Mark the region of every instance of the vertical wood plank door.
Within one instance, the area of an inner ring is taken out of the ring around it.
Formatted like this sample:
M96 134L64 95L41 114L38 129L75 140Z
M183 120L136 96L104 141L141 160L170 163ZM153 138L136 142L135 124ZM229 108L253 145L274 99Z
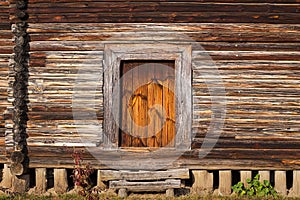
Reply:
M120 71L121 85L120 83L121 91L120 95L121 101L121 115L119 137L119 147L174 147L175 143L175 132L176 134L175 124L175 62L166 60L153 60L149 61L135 60L129 60L125 61L121 61Z

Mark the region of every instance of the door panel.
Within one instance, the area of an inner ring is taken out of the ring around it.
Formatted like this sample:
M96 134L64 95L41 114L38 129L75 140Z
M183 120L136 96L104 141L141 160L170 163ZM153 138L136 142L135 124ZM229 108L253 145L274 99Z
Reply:
M175 97L174 93L175 89L175 78L174 61L122 61L121 64L121 114L121 126L124 130L120 130L119 141L119 147L174 147L175 133ZM165 117L156 109L155 105L161 106L164 110ZM145 70L145 67L138 67L143 65L148 67L152 70ZM170 67L171 70L166 70L162 65ZM152 118L150 117L154 114L159 117ZM147 127L141 131L140 131L139 127Z

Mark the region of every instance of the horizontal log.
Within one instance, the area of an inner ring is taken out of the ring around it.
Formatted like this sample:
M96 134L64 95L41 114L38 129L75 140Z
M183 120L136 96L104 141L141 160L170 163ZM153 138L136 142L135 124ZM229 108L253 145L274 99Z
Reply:
M243 159L239 160L217 159L211 159L201 160L201 165L199 159L193 159L195 160L187 159L181 159L174 163L173 163L173 168L183 167L187 167L190 169L215 170L239 170L243 169L248 170L290 170L299 169L299 161L289 160L283 160L284 164L279 161L275 161L265 160L266 161L258 160L253 160ZM45 157L43 158L32 157L29 167L32 168L42 167L53 168L68 168L73 169L74 167L72 160L61 159L57 158L57 159L51 161L52 158ZM110 167L106 165L100 163L96 161L86 160L90 162L94 169L110 169ZM171 169L172 167L168 167Z
M0 50L0 54L9 54L13 53L13 49L12 46L1 46Z
M286 97L279 97L273 96L272 98L268 97L262 97L264 96L259 97L253 96L254 97L246 96L227 96L226 98L226 102L238 102L245 103L258 102L273 103L275 104L281 102L289 103L293 104L294 102L297 106L298 99L293 97L288 97L288 95L284 96ZM203 104L208 103L212 103L211 96L209 95L206 96L204 95L193 96L193 100L197 102L200 102L201 97L202 99Z
M30 54L30 59L31 61L37 59L37 60L42 59L46 59L47 57L47 60L55 62L62 62L66 61L67 62L73 59L85 60L88 59L103 59L103 50L101 51L86 51L78 50L76 51L51 51L47 52L37 51L31 51Z
M277 32L273 33L261 32L220 32L214 32L217 30L211 30L209 33L208 30L204 30L196 32L170 32L157 32L159 33L151 32L147 32L144 30L140 32L132 31L128 31L120 33L113 33L100 31L95 33L45 33L31 34L32 41L103 41L112 40L113 37L117 40L132 41L134 40L139 41L150 41L152 37L157 41L175 41L184 35L187 38L181 38L181 41L196 41L194 42L203 41L223 41L234 42L238 41L251 42L272 42L270 41L287 42L300 41L299 37L296 37L300 34L296 32Z
M73 114L78 111L73 110L75 111L71 112L43 112L41 113L29 112L28 116L30 120L72 120L73 118ZM88 110L89 113L83 114L81 114L82 119L83 118L85 117L88 119L94 116L103 115L103 111L95 110Z
M281 99L279 98L284 99L284 97L289 98L297 97L297 92L294 92L290 94L283 92L276 93L276 92L269 91L261 92L263 91L258 91L254 89L253 91L249 92L250 91L242 93L244 92L238 90L234 91L229 91L225 93L225 95L220 95L221 98L226 95L228 97L230 98L235 97L240 98L241 101L244 97L258 98L259 99L268 98ZM194 98L204 98L208 96L212 96L212 94L208 93L206 92L208 91L203 91L195 94L194 92ZM216 95L215 97L217 97Z
M259 63L251 60L246 63L246 61L240 61L234 62L234 60L215 60L214 65L209 63L204 63L204 61L193 61L192 64L193 68L198 70L205 75L205 70L211 70L215 68L220 70L224 70L224 72L230 72L230 70L234 70L237 72L242 72L247 70L268 71L272 71L276 73L276 70L290 70L289 73L291 73L291 70L297 70L297 65L299 65L299 61L290 61L290 63L284 63L284 61L271 61L267 64L265 60L264 63ZM74 57L73 60L65 58L64 61L54 60L48 60L47 63L42 59L32 59L30 62L31 67L33 68L29 70L33 73L46 71L51 70L65 70L65 71L70 70L69 74L70 73L75 70L86 70L87 72L91 72L101 67L97 64L100 58L96 59L90 58L88 55L86 59L78 59ZM2 61L6 64L2 67L6 68L7 61Z
M285 133L286 131L287 135L290 129L292 133L298 130L297 127L299 123L294 121L289 122L287 119L287 121L263 120L258 120L256 121L244 118L245 119L241 118L239 120L232 118L226 118L224 122L226 126L229 126L226 128L237 128L239 131L241 127L244 131L249 130L251 130L246 132L250 132L256 130L258 132L264 133L264 129L266 134L268 131L272 132L272 129L276 134L276 130L283 130L285 129ZM193 120L193 126L198 127L202 127L203 129L206 125L211 123L212 118L201 118L201 116L199 117L195 117ZM275 123L271 125L269 124L268 126L268 123ZM281 128L283 129L278 128L276 129L276 126ZM255 129L253 127L254 123L255 125Z
M0 159L0 163L8 163L9 161L10 160L6 157L5 153L5 149L6 148L2 147L3 151L3 153L1 153Z
M193 59L195 60L199 60L208 59L207 54L214 60L253 60L251 59L260 60L292 60L299 61L299 55L300 53L296 51L292 52L278 52L264 51L256 52L258 51L250 52L252 51L247 52L243 51L242 52L236 51L227 51L209 52L193 51Z
M262 120L262 121L270 119L271 120L280 120L284 121L289 120L295 121L299 120L298 113L297 109L291 112L282 113L284 112L269 112L271 111L262 112L254 109L254 110L243 111L239 110L235 110L231 111L232 110L227 109L226 114L226 118L227 120L232 119L232 120L237 119L257 119L257 121ZM74 113L61 113L57 112L43 113L29 113L29 116L30 120L72 120L74 116L72 115L76 113L74 110ZM194 115L196 116L200 116L202 117L198 119L203 121L207 119L211 119L211 115L213 112L209 110L197 111L199 110L194 110ZM89 111L88 113L79 115L81 116L81 117L86 119L90 119L95 116L99 116L99 117L103 115L103 112L94 110L95 111ZM199 118L195 118L193 119L197 119Z
M238 61L227 59L229 60L214 60L215 63L213 64L207 61L201 60L203 61L195 60L192 63L193 69L198 70L193 73L197 73L200 79L204 75L209 74L210 70L218 69L218 73L223 74L241 75L244 72L249 72L251 76L251 74L260 72L266 74L293 74L293 73L297 74L299 71L297 67L300 62L296 60L288 62L282 60L280 61L267 61L267 60L259 62L254 60L236 60ZM38 76L38 72L50 72L55 73L76 74L80 70L90 73L103 68L99 63L101 59L100 55L98 55L98 58L93 58L89 56L86 56L86 59L80 59L73 55L73 58L55 59L47 59L47 64L44 59L36 59L32 58L30 62L31 67L30 72L34 75ZM218 57L223 56L220 51ZM2 61L7 64L7 60ZM3 63L4 67L8 66ZM271 54L272 52L268 53Z
M299 128L296 126L299 126L299 123L288 122L288 121L284 122L278 121L271 125L267 124L270 122L263 122L257 119L257 122L245 121L247 120L233 121L225 120L225 123L222 128L222 136L229 136L231 133L235 135L243 134L249 138L251 134L254 138L256 136L260 136L264 138L270 137L270 139L276 137L279 139L281 138L283 141L285 137L292 139L291 136L295 139L299 138ZM213 126L215 122L211 119L203 120L199 120L193 119L192 129L193 133L197 135L194 137L200 137L205 136L208 130L209 126Z
M39 13L75 13L79 12L88 13L92 13L103 12L101 13L118 12L123 13L130 12L134 13L139 12L256 12L260 13L264 12L279 13L297 13L299 6L294 4L283 4L279 5L275 4L270 4L267 6L263 4L229 3L221 3L223 4L213 3L189 2L190 3L182 2L116 2L112 2L108 4L107 2L78 2L74 3L72 2L68 3L60 2L59 3L55 2L50 4L52 6L49 6L49 3L29 4L27 11L34 14ZM13 11L14 7L10 10Z
M205 158L208 159L227 159L234 160L238 159L267 160L279 160L286 159L295 160L299 159L299 153L297 149L287 149L284 151L281 149L256 149L234 148L216 148L211 150ZM119 151L100 151L98 147L88 149L88 151L93 154L91 156L87 151L83 156L84 158L89 159L93 158L94 156L112 161L120 160L120 158L125 159L125 158L132 159L150 159L153 155L128 151L119 149ZM68 148L61 146L63 147L29 147L29 154L33 157L48 157L67 158L70 156L67 154L63 154L58 152L66 152ZM206 149L194 149L196 150L183 152L183 157L192 159L199 158L199 152ZM158 160L160 157L167 156L178 156L174 150L166 150L155 156ZM156 151L150 149L148 151ZM123 155L125 157L119 157ZM142 156L142 158L139 157Z
M73 119L69 120L58 120L52 119L54 120L33 120L35 121L29 120L28 123L28 127L31 128L32 128L34 124L38 129L38 127L42 129L45 128L49 127L50 131L51 131L52 128L55 129L55 127L62 128L76 128L76 126L88 128L86 126L96 125L100 124L101 126L101 119L81 119L83 120L80 124L80 120L78 119L77 123L78 123L77 125L75 124Z
M225 70L229 71L232 70L236 71L243 70L247 70L247 72L252 72L249 70L263 70L267 71L286 70L297 70L300 63L299 61L265 61L245 60L214 60L214 63L208 63L206 62L193 60L192 63L193 68L197 68L197 66L201 66L202 67L197 70L210 70L216 67L220 70Z
M264 26L260 26L259 24L229 23L225 24L205 23L194 23L191 25L184 23L155 23L155 27L153 24L141 23L88 23L88 25L79 23L78 24L70 23L51 23L46 26L42 23L29 23L28 31L30 34L41 33L49 33L47 34L56 33L99 33L116 34L119 32L127 33L125 32L148 32L149 34L158 32L165 33L170 33L174 32L181 33L195 33L199 32L201 33L222 34L226 33L239 34L238 36L247 36L242 33L255 34L260 33L267 36L266 32L277 33L295 33L299 32L300 27L296 24L264 24Z
M276 158L268 157L268 155L261 150L252 150L254 158L243 159L241 158L237 159L233 159L227 156L227 151L223 152L224 157L223 159L217 158L212 159L210 158L199 159L197 152L193 153L194 157L182 155L179 159L174 159L174 163L170 163L169 169L170 168L186 167L190 169L199 169L212 170L229 169L233 170L246 169L253 170L258 169L262 170L264 169L268 170L277 169L277 170L282 169L286 170L291 169L299 169L300 165L292 161L297 159L280 158ZM31 157L30 167L47 167L53 167L58 166L62 167L73 168L73 161L71 158L71 153L61 153L65 151L66 147L51 147L47 148L43 147L30 147L30 159ZM125 158L121 160L114 161L116 152L112 152L107 154L109 160L102 160L100 162L84 153L83 157L86 162L90 162L93 168L102 169L108 169L110 165L108 163L112 164L117 161L121 166L128 166L134 162L134 156L127 159ZM158 164L164 160L152 160L153 163ZM235 150L236 153L240 152L240 148ZM37 154L32 154L32 152L40 152ZM53 157L49 157L51 151ZM169 158L173 154L168 153ZM267 156L264 158L259 158L263 156ZM224 150L220 150L219 153L220 153ZM168 155L161 155L162 157ZM100 157L103 158L103 155ZM106 163L107 165L102 164ZM98 156L94 154L94 156Z
M110 181L109 183L109 187L115 189L120 189L125 188L130 191L138 192L145 191L143 192L152 191L164 191L171 188L180 188L181 186L181 180L174 180L170 179L170 180L161 181L145 182L138 182L118 181Z
M9 18L6 19L8 20L4 19L6 20L1 20L0 25L0 29L3 30L11 30L10 23L9 22Z
M211 159L221 158L219 159L226 158L223 156L225 156L229 159L296 159L294 160L299 159L299 153L295 148L294 150L290 149L283 151L280 149L241 149L235 148L231 149L227 148L222 148L218 149L213 149L211 152L210 150L209 154L205 157ZM197 150L193 152L186 152L184 155L188 157L191 156L191 158L199 155Z
M285 140L280 138L281 139L269 137L268 139L266 136L265 140L260 140L255 138L255 136L249 137L250 138L245 138L237 136L234 139L234 135L232 138L223 138L222 139L223 135L221 135L221 139L220 137L217 142L214 146L214 148L235 148L256 149L262 149L260 148L267 149L299 149L300 147L300 140L295 141L291 141L288 139ZM201 147L201 146L204 140L204 138L194 138L192 144L192 149L202 148ZM210 144L214 145L214 141L213 142L212 140ZM206 139L206 142L209 142L209 139Z
M236 136L236 139L243 139L260 140L277 140L275 141L282 140L288 140L292 141L293 140L300 141L300 134L297 132L288 132L288 135L286 132L278 133L274 132L276 133L264 134L241 134Z
M0 2L0 7L5 7L9 5L9 1L8 0L4 0Z
M131 180L129 181L136 180L151 180L172 179L189 179L189 170L187 169L171 169L173 170L159 171L139 171L135 172L129 171L124 171L104 170L100 170L100 176L102 181L117 180Z
M3 29L5 30L1 30L0 35L2 40L4 40L4 38L7 42L11 42L9 43L14 44L12 43L13 33L12 34L11 30L7 30Z
M187 22L192 23L196 22L199 23L207 23L211 22L218 23L232 23L236 22L243 23L277 23L284 24L288 23L293 24L297 24L299 15L295 13L267 13L245 12L232 13L230 12L219 12L221 13L211 12L198 13L194 12L158 12L154 13L141 12L137 13L80 13L46 14L30 14L29 17L28 22L33 23L48 23L52 22L71 23L87 22L112 23L116 22L129 23L142 23L149 22L153 23L158 22L163 23L167 22L170 23L183 23ZM13 22L17 20L14 16L10 16L10 20Z
M262 137L268 136L272 138L276 137L284 139L284 137L297 139L299 137L298 130L299 123L296 123L287 121L283 122L279 121L271 121L258 120L256 121L248 119L242 119L238 120L226 119L224 125L222 129L222 135L225 136L232 134L235 135L241 133L249 136L253 134L253 137L258 136L264 136ZM209 126L215 125L213 119L193 119L193 133L197 135L194 137L201 137L207 133ZM274 123L271 126L267 124Z
M288 51L290 50L294 51L298 49L299 51L299 45L288 43L279 44L277 43L245 43L233 42L235 43L218 42L210 41L212 42L195 41L196 43L194 49L199 49L200 45L207 50L237 50L241 51L246 50L263 50L267 49ZM30 46L32 51L77 51L79 46L82 51L91 51L89 50L98 51L103 50L104 48L103 42L99 41L87 41L83 42L73 41L31 41ZM123 41L121 42L128 43L138 43L142 42L137 40ZM168 41L171 43L178 43L178 41ZM187 43L191 43L189 42L182 42L182 44ZM164 40L164 42L169 42L165 40Z

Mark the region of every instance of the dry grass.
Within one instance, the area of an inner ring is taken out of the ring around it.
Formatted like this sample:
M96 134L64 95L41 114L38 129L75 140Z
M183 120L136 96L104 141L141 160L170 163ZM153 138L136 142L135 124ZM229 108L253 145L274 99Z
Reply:
M160 200L244 200L253 199L270 200L270 197L260 198L239 197L235 196L224 197L214 196L207 196L203 197L195 195L187 195L175 197L167 197L163 194L131 194L124 200L153 200L151 199ZM46 196L26 195L4 196L0 196L0 200L85 200L85 198L75 194L66 194L62 195L54 195L56 196L50 195ZM103 200L122 200L122 198L119 198L116 194L112 193L103 193L98 196L98 199ZM278 197L280 198L276 198L276 200L300 200L300 198L299 198Z

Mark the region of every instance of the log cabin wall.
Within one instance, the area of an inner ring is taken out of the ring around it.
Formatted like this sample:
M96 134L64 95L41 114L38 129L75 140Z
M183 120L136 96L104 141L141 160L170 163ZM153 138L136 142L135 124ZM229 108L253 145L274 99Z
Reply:
M200 76L208 68L201 61L202 49L193 48L192 56L193 78L192 82L193 104L194 109L192 131L195 136L192 140L192 150L181 157L175 166L185 166L196 169L299 169L300 128L300 99L299 95L300 65L300 48L299 1L295 0L250 0L170 1L102 1L40 0L29 0L27 11L29 15L27 32L30 34L29 93L27 132L29 136L27 140L31 167L72 167L73 163L69 154L63 152L66 146L82 146L73 118L72 107L73 90L79 71L85 68L92 69L89 73L104 69L102 65L104 44L109 43L137 43L154 42L188 44L192 42L177 36L178 31L202 46L215 62L225 86L227 102L227 112L223 131L219 140L213 151L206 158L199 161L197 152L202 143L211 119L210 95L206 83ZM103 79L99 78L100 88L95 97L99 100L94 109L98 119L88 124L103 123ZM89 146L96 146L100 139L101 130L97 133L88 126L82 126L90 135ZM1 84L5 76L9 50L5 51L1 47ZM10 38L9 27L4 33L7 43ZM15 8L14 0L10 1L11 10ZM1 11L8 3L1 1ZM5 18L5 12L1 12L1 19ZM10 21L14 22L14 16L10 15ZM83 109L77 112L89 112Z
M11 103L7 100L12 98L8 98L8 92L12 93L12 90L8 88L9 84L8 82L12 80L8 78L9 70L8 66L9 64L9 60L13 51L13 47L12 38L13 35L11 31L9 16L10 11L9 6L9 0L5 0L0 2L0 92L1 96L0 111L0 162L2 163L6 160L5 155L5 133L6 129L5 122L6 120L10 121L9 116L5 116L7 112L7 109L12 108Z

